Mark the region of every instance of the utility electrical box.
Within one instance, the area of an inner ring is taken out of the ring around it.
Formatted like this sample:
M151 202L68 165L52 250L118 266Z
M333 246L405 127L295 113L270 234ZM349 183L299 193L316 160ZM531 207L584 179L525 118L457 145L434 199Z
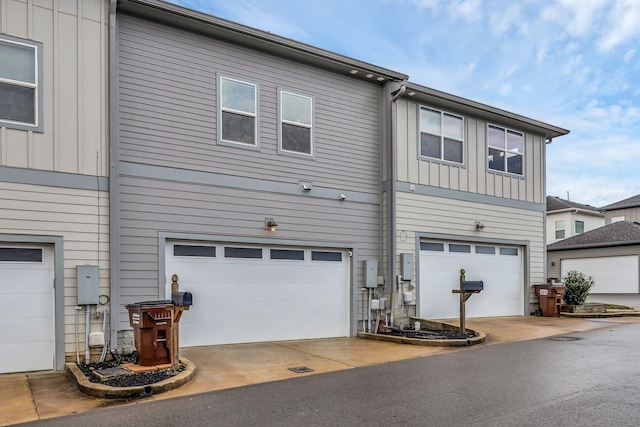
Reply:
M403 281L410 281L414 280L414 258L412 253L401 253L401 275Z
M98 266L92 265L78 265L77 268L78 305L98 305L99 299Z
M378 285L378 260L364 260L365 278L365 287L370 288L376 288Z

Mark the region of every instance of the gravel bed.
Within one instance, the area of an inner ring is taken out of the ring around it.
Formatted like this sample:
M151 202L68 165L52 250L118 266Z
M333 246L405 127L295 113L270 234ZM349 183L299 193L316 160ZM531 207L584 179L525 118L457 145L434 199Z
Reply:
M89 364L79 363L77 365L90 382L100 384L116 387L144 386L156 383L172 377L186 368L182 363L176 373L171 369L155 371L132 373L118 376L101 382L93 373L92 371L118 367L123 363L137 363L136 353L128 356L115 356L113 360L102 362L94 362Z
M463 334L455 330L440 330L422 329L418 330L406 329L402 330L395 330L388 332L378 332L385 335L386 335L429 340L430 339L440 339L451 340L453 339L464 340L477 337L479 333L473 332L467 332Z

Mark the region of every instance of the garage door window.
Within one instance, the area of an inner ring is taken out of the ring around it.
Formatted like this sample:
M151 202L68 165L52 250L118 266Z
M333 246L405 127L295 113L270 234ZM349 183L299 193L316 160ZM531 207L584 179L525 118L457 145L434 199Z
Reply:
M342 260L342 252L316 251L312 251L312 261L320 261L341 262Z
M489 246L475 246L475 250L476 254L486 254L495 255L495 247Z
M174 245L173 250L173 256L195 257L216 258L216 247L214 246L183 245Z
M270 249L270 259L275 260L304 260L304 250L296 250L274 249Z
M518 254L518 249L516 248L509 248L501 247L500 250L500 255L515 256L519 255Z
M444 252L444 244L442 243L430 242L420 242L420 249L422 250L429 251L433 251Z
M262 248L255 248L233 247L224 247L225 254L225 258L241 258L262 259Z
M471 249L470 245L454 244L449 244L449 252L464 253L471 253Z
M43 262L43 253L42 249L32 248L0 248L0 262L35 262L39 263Z

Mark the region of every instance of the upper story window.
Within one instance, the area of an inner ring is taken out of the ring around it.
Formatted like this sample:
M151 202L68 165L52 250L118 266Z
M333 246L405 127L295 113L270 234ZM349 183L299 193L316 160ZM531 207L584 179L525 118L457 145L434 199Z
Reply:
M279 152L298 154L309 156L314 156L313 107L313 98L308 96L301 95L286 91L280 89L279 94Z
M584 233L584 221L575 220L575 234L580 234Z
M229 143L250 148L258 148L258 97L258 88L257 84L246 82L231 78L220 76L218 83L218 103L219 107L218 116L218 140L224 143Z
M488 169L518 175L523 175L524 155L524 134L520 132L492 125L488 125L487 137L488 143Z
M555 221L555 238L558 239L564 239L565 237L565 227L564 220L559 220L561 221Z
M464 140L464 118L454 114L420 106L420 156L422 157L463 164Z
M41 85L42 77L42 47L41 43L0 35L0 126L27 130L42 131L41 117L42 113L41 105L42 91Z

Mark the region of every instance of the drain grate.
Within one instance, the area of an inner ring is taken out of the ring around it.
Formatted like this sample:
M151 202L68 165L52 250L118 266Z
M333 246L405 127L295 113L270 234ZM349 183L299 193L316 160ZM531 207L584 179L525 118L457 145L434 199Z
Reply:
M552 337L549 339L556 341L576 341L582 339L578 337L568 336L555 336L557 337Z
M309 367L301 366L303 367L299 367L289 368L289 370L295 373L304 373L313 372L313 369L307 368Z

